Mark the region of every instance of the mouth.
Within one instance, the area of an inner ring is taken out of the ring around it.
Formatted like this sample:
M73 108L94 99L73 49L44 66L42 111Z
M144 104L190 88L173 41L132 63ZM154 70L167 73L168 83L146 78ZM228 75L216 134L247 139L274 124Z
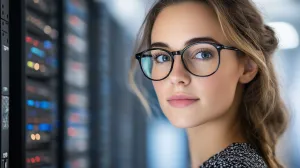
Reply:
M189 106L195 103L201 99L192 96L182 95L176 95L171 97L167 100L169 104L173 107L178 108L184 108Z

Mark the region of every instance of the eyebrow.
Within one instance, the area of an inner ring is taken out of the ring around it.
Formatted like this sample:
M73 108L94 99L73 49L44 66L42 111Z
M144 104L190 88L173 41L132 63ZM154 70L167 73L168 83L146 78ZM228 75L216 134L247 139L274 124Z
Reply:
M201 42L213 42L219 44L221 44L218 41L210 37L196 37L198 38L193 38L185 42L185 46L187 46L194 43ZM158 47L166 48L170 48L168 44L161 42L156 42L151 44L151 48Z

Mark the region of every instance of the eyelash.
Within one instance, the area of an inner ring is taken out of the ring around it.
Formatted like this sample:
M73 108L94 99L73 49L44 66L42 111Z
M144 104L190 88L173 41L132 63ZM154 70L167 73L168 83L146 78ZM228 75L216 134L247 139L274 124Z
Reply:
M203 52L207 52L212 53L213 56L213 51L209 50L211 49L205 48L201 48L203 49L199 49L195 51L192 53L193 57L194 58L198 53Z
M168 56L164 53L156 53L155 55L154 53L152 57L154 57L154 59L158 59L156 58L163 55L164 56Z

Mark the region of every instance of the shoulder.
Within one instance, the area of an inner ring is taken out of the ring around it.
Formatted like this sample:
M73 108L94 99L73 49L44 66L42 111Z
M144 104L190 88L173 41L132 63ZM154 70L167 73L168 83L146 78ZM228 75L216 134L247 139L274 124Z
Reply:
M227 167L236 168L267 168L267 165L264 160L259 154L256 149L251 146L250 144L244 143L234 143L222 151L205 162L201 168Z

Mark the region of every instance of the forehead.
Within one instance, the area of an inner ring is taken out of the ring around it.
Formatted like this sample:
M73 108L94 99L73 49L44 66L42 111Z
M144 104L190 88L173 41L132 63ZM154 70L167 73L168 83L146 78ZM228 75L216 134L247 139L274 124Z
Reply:
M212 9L207 5L203 3L195 2L186 2L172 5L171 5L163 9L157 18L154 24L151 35L151 43L162 42L168 44L173 50L183 49L185 42L191 39L201 37L210 37L221 43L225 44L227 43L225 37L222 32L221 27L219 23L216 15Z

